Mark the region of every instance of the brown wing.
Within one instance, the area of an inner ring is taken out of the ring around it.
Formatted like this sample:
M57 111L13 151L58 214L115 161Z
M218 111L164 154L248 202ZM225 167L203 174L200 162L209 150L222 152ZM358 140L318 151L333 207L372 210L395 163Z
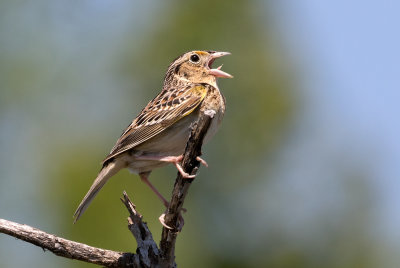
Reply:
M126 129L112 149L110 153L103 162L103 163L121 153L131 149L157 135L177 121L191 113L203 100L207 93L207 87L199 84L195 84L187 87L181 90L170 89L170 90L165 89L151 101L148 104Z

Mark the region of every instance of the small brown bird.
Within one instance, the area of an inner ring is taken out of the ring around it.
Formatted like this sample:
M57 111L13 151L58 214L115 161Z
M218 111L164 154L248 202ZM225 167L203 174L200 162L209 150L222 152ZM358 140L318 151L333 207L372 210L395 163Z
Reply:
M205 137L205 143L215 134L224 114L225 108L225 100L218 87L216 81L217 77L232 78L230 74L223 72L220 67L212 69L214 59L231 54L227 52L205 51L191 51L180 56L170 64L165 77L162 91L152 100L146 106L123 133L103 162L103 167L74 214L74 223L77 221L106 182L121 169L127 168L134 173L138 173L142 181L148 185L160 199L167 208L168 202L148 180L149 175L153 169L172 163L176 166L185 179L194 177L186 173L182 168L180 164L190 133L190 125L197 120L201 111L211 110L215 114L209 129ZM207 165L205 161L199 158L198 159L202 164Z

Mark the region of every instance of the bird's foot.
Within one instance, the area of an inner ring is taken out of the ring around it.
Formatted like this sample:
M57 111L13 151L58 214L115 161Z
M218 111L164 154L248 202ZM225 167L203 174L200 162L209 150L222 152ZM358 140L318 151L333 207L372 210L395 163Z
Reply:
M165 223L165 218L166 214L164 212L159 218L160 223L166 228L171 230L175 229L179 232L181 231L184 225L184 220L181 214L179 214L178 221L178 226L176 226L176 228L170 226Z
M172 163L175 165L179 172L182 176L184 178L195 178L196 175L191 175L184 171L180 163L182 162L183 156L184 155L181 155L177 156L172 156L162 157L158 160L161 161Z
M181 164L183 157L183 153L182 155L176 156L152 156L148 155L144 156L138 156L137 158L141 160L152 160L165 162L172 163L174 164L183 178L195 178L196 175L191 175L184 171L181 165ZM208 166L207 162L198 156L196 159L198 161L203 165L207 167L209 167Z

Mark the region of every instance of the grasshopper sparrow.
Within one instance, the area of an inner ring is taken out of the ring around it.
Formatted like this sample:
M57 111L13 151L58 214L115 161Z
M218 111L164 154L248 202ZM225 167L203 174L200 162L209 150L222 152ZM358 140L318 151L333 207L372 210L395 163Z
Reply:
M218 87L216 81L217 77L232 78L230 74L223 72L220 67L212 69L214 59L231 54L227 52L203 51L191 51L180 56L169 65L161 92L152 100L146 106L123 133L103 162L103 167L74 214L75 222L77 221L106 182L121 169L127 168L134 173L138 173L142 181L148 185L167 207L169 203L148 180L149 175L153 169L173 163L184 177L189 178L193 177L185 172L180 164L190 133L190 125L197 120L201 112L211 110L215 112L211 125L205 137L205 143L214 135L222 119L225 109L225 100ZM206 165L205 160L199 159L199 161Z

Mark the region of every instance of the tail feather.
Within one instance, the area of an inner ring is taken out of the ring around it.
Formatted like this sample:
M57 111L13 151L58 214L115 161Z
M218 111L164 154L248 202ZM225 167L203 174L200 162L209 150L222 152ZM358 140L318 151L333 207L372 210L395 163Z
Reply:
M81 202L74 214L74 224L79 219L86 209L87 209L91 202L108 180L110 178L118 172L122 167L116 163L118 161L113 161L104 166L101 170L87 193Z

